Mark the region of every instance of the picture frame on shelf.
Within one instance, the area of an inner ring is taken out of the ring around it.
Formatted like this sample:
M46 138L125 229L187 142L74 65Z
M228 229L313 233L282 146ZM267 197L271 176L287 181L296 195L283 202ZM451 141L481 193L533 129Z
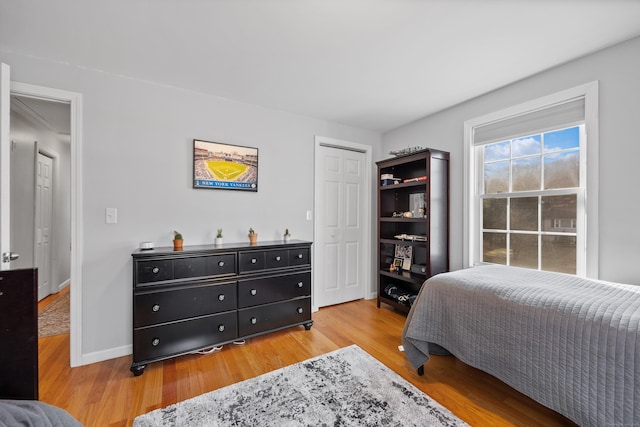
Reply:
M411 265L413 254L413 247L410 245L395 245L395 260L401 259L403 264L401 266L402 270L411 270Z
M409 210L414 218L424 218L426 215L426 206L425 193L411 193L409 196Z

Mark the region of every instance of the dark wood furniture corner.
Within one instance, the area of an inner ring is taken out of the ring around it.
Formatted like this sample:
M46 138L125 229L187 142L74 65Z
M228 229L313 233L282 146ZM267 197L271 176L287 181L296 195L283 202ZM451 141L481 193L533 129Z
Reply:
M384 289L390 285L395 285L413 294L417 294L426 279L436 274L449 271L449 152L431 149L425 149L411 154L395 157L377 162L378 177L377 242L377 305L384 303L404 312L409 312L409 305L401 303L385 294ZM420 271L405 270L391 271L390 267L394 260L396 245L411 246L413 254L412 265ZM410 199L412 194L424 194L424 212L413 212L411 217L400 216L405 212L409 212L411 207ZM412 236L424 236L425 241L397 238L402 234ZM394 179L382 179L391 175Z
M311 242L293 240L286 243L281 241L261 242L255 245L238 244L187 246L181 251L173 251L171 247L148 250L136 250L133 255L133 358L130 370L135 376L141 375L148 363L182 355L287 328L302 325L309 331L313 323L311 315Z

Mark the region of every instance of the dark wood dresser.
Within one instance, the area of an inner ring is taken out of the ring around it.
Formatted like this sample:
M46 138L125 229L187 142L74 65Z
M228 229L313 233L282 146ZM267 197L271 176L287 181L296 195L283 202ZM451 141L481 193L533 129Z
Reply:
M308 330L312 327L311 311L311 242L292 240L286 243L282 241L260 242L256 245L238 244L187 246L181 251L175 251L170 247L147 250L137 249L133 254L133 360L130 368L134 375L141 375L148 363L182 355L290 327L302 325Z

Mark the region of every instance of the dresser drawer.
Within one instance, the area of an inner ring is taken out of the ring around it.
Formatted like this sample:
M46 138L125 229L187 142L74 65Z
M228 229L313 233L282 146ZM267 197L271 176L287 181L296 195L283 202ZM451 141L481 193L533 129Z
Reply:
M291 266L306 265L310 265L310 252L309 248L300 248L296 249L288 249L289 265Z
M194 286L186 286L175 287L170 290L149 292L139 292L134 295L134 327L139 327L168 322L226 311L235 310L237 303L236 281L219 284L205 284Z
M189 257L185 258L179 258L174 260L174 278L178 279L200 277L206 276L206 257Z
M311 320L311 297L303 298L238 310L238 330L240 338L260 333L306 322Z
M237 318L235 312L230 312L208 316L151 327L134 329L133 334L133 364L154 359L164 358L200 349L220 343L234 340L237 336Z
M173 264L173 260L151 260L147 261L143 261L137 262L137 283L144 283L168 280L172 280L174 275Z
M210 256L206 257L206 272L207 276L215 276L222 275L235 274L236 270L236 254L224 254L222 255L218 255Z
M261 270L265 268L265 251L257 251L255 252L247 252L239 254L239 273Z
M301 273L275 276L244 280L238 281L238 307L242 308L262 304L285 300L303 296L307 296L311 294L311 272Z
M288 254L288 250L274 250L265 252L266 264L266 268L268 269L286 267L289 265Z

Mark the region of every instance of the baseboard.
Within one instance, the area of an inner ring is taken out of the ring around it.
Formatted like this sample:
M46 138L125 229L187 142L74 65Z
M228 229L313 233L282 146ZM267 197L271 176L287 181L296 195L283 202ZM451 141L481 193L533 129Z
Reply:
M124 346L118 347L101 351L84 354L83 353L82 358L81 365L87 365L108 360L124 356L131 355L133 349L132 345L126 345Z
M376 299L377 297L377 292L371 292L364 298L367 300Z
M70 279L65 280L65 281L58 285L58 288L57 292L59 292L69 285L70 285Z

